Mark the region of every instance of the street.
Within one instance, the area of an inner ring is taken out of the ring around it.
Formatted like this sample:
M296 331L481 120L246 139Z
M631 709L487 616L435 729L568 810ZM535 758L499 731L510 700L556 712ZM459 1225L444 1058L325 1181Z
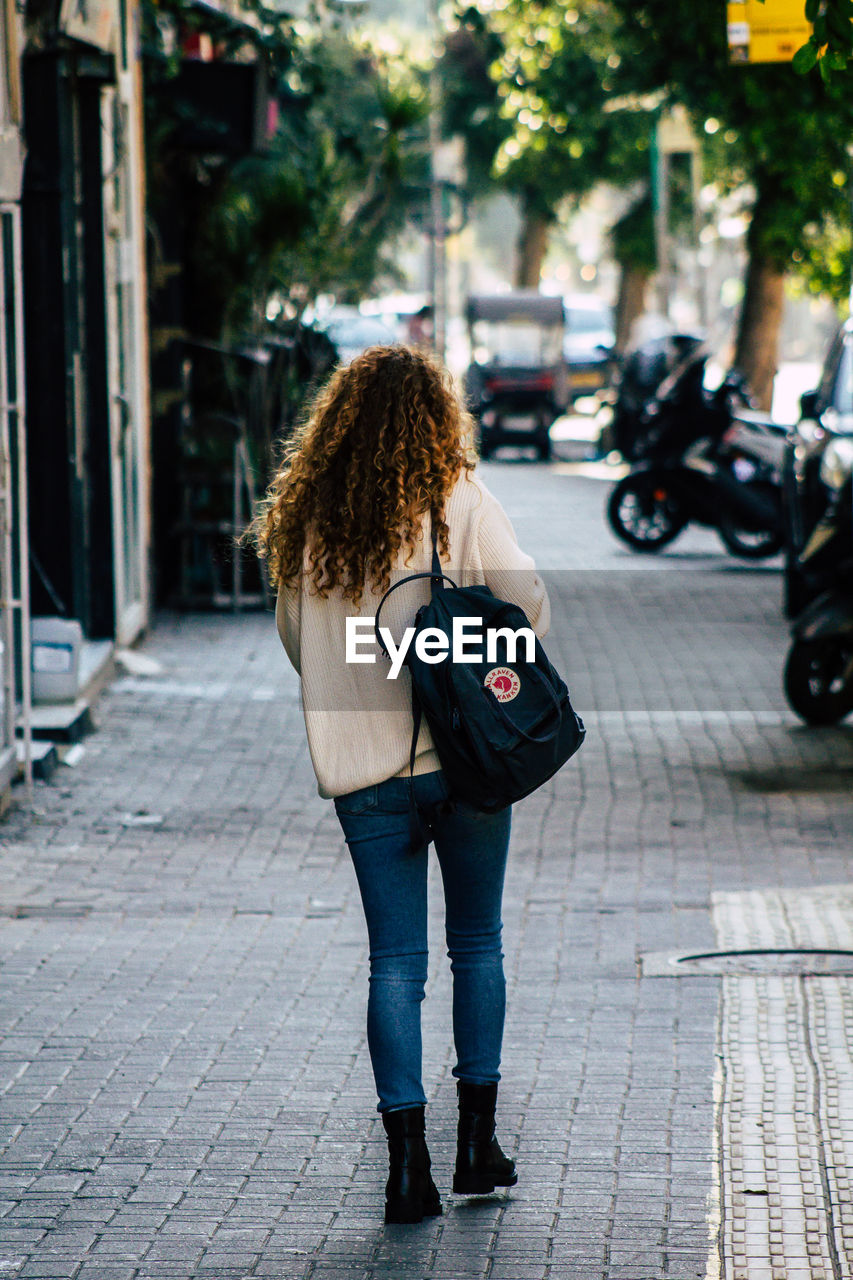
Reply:
M599 465L496 461L482 470L547 579L554 611L548 653L564 674L589 731L584 749L556 778L516 808L504 913L508 1011L497 1134L520 1168L517 1188L468 1201L449 1192L456 1132L449 975L443 944L438 874L433 874L430 979L423 1009L427 1131L445 1215L413 1227L382 1227L386 1150L365 1043L367 940L354 877L331 804L318 798L303 733L297 686L268 614L162 614L139 650L160 665L151 675L121 672L97 705L98 726L77 763L36 787L34 811L18 799L1 823L0 1276L24 1280L234 1280L253 1275L285 1280L705 1280L830 1280L853 1273L853 1218L847 1176L853 1157L850 976L803 976L790 954L853 951L853 726L806 730L786 707L780 684L787 643L778 566L733 561L710 532L690 529L658 558L633 554L614 541L602 518L608 486ZM762 964L671 962L670 956L746 949L774 953Z

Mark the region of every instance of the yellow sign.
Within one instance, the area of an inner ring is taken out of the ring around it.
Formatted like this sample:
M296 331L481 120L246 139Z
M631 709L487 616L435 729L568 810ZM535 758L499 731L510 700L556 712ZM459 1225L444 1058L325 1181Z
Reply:
M763 63L788 62L811 35L812 25L804 19L804 0L745 0L745 2L727 4L727 25L730 60L734 63Z

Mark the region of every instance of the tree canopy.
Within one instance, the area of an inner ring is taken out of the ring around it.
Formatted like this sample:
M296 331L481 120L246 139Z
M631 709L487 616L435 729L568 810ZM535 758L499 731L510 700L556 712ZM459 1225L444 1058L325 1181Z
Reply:
M814 38L796 60L800 71L816 64L821 72L798 77L789 65L731 65L722 8L679 0L490 0L477 8L459 10L455 40L487 62L489 85L482 74L467 77L464 93L451 98L472 147L491 155L491 181L518 196L527 230L539 223L538 253L528 253L527 283L535 283L544 245L543 231L566 198L580 198L601 180L636 186L637 213L616 229L615 243L646 273L651 265L650 245L640 242L651 225L645 187L650 172L648 144L657 110L682 102L704 144L706 179L722 189L739 187L753 193L748 240L751 273L741 321L739 356L765 400L773 367L770 333L756 343L750 336L762 310L781 312L781 284L790 270L840 297L846 290L849 268L848 140L853 134L853 102L844 73L851 41L853 0L806 1L807 16L815 23ZM478 157L477 172L481 181L485 165Z
M428 179L427 117L429 108L425 73L406 59L385 54L337 27L308 28L296 34L281 14L258 6L258 28L248 36L268 77L279 121L264 148L236 160L187 154L175 140L180 117L192 104L175 107L167 91L175 67L157 39L164 6L148 0L149 48L147 86L150 127L148 133L152 199L166 199L178 172L203 192L189 246L200 288L206 293L202 313L213 330L239 331L264 325L267 300L275 293L287 313L298 314L318 293L329 292L344 300L361 297L378 277L395 273L388 249L415 204L424 202ZM206 11L196 17L175 0L169 6L182 22L215 22ZM222 53L229 39L240 57L248 34L226 29Z
M730 65L724 24L717 9L687 0L610 0L613 10L621 15L620 44L624 51L625 84L638 93L658 89L687 107L697 129L710 139L708 177L723 186L740 186L753 192L747 240L749 262L736 346L736 361L748 376L761 403L769 403L776 362L776 341L781 314L785 273L793 269L826 283L834 281L837 296L846 290L849 268L837 243L837 230L849 222L849 140L853 132L853 102L845 75L797 77L789 64ZM836 238L832 275L827 274L826 243Z
M428 109L425 85L416 71L389 63L339 32L303 45L278 90L280 123L267 153L247 158L235 167L203 226L202 243L212 269L224 263L246 297L242 312L247 315L250 298L262 305L273 292L295 313L320 293L332 293L344 301L361 299L379 275L393 276L395 269L388 252L390 242L403 227L410 209L424 198L428 175L425 123Z
M794 69L804 75L817 67L823 79L828 81L834 72L845 72L853 55L853 3L849 0L805 0L804 8L805 16L814 25L812 34L809 39L795 55L793 61Z
M466 137L474 190L501 189L517 196L524 221L520 250L520 283L537 284L547 231L565 200L580 201L601 180L631 183L647 173L649 124L634 114L612 110L615 76L621 60L614 41L613 13L605 0L570 3L560 0L492 0L485 5L460 7L442 59L448 126Z
M756 192L754 237L762 252L781 268L792 264L794 250L803 250L811 226L819 226L846 208L847 142L853 132L853 100L843 76L825 83L819 77L795 78L788 64L739 66L729 64L724 25L715 7L692 4L692 0L611 0L623 19L619 40L625 51L626 83L636 90L664 88L670 100L680 101L688 108L698 129L723 142L712 154L724 183L752 183Z

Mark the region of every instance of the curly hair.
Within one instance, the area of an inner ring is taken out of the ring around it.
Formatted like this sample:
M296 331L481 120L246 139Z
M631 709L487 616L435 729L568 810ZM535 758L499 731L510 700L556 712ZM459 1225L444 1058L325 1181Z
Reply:
M335 587L357 605L368 582L378 590L387 590L392 568L402 547L408 564L421 535L423 517L429 512L441 552L448 554L449 536L443 513L446 500L460 473L475 466L470 446L471 422L453 390L447 372L425 352L402 346L374 346L335 371L314 399L307 420L287 449L255 524L255 538L275 588L294 583L305 567L315 591L324 598Z

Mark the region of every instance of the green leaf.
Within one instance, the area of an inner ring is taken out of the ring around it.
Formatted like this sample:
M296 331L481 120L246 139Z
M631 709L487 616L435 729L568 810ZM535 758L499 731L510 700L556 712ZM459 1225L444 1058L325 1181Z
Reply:
M798 74L805 74L812 70L817 62L818 58L818 50L816 44L810 40L798 49L794 55L792 61L792 68Z
M806 0L805 9L805 16L808 22L814 22L818 15L820 4L820 0Z
M825 83L829 81L832 74L832 69L826 56L820 59L818 64L820 73L822 78Z
M847 67L847 55L841 50L834 49L829 52L825 58L829 65L829 69L833 71L844 71Z
M853 23L836 6L827 10L827 20L830 43L835 47L845 47L849 44L853 35Z

